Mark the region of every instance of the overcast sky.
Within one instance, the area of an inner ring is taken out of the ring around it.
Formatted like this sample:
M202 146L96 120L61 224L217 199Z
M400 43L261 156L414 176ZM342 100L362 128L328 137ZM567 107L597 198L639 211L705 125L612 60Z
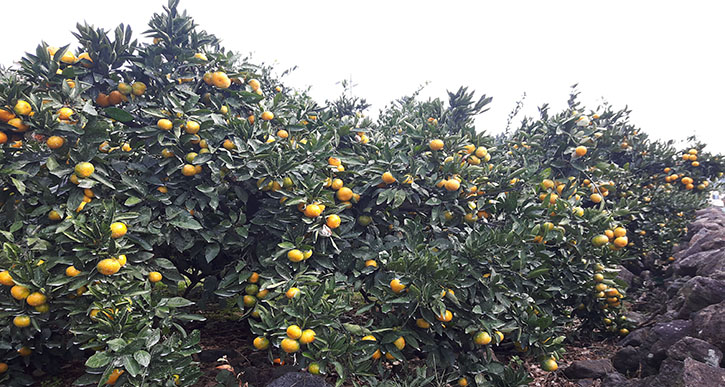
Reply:
M522 95L526 93L524 114L535 114L538 105L549 102L555 109L564 107L572 84L578 83L583 102L593 108L604 99L617 107L630 106L633 122L655 137L682 139L694 133L715 151L725 153L725 50L725 1L429 1L214 1L182 0L180 9L187 9L201 27L221 38L226 48L254 55L254 60L275 63L280 71L297 64L298 68L285 82L296 87L312 86L310 94L321 102L342 92L338 82L352 77L355 94L367 98L375 113L393 99L409 94L428 81L422 96L442 96L462 85L494 97L491 110L477 120L479 127L493 134L504 129L508 115ZM0 27L4 48L0 53L0 64L9 65L43 40L56 47L75 41L70 32L81 19L110 30L120 23L129 24L140 39L153 12L160 12L167 0L128 0L110 3L96 0L68 0L61 2L42 1L42 6L28 8L33 1L2 2L4 20Z

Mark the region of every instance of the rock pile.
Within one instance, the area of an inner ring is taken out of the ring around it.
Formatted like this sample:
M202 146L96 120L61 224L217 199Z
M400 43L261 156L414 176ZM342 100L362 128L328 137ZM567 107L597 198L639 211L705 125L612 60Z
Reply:
M695 386L700 387L725 386L725 370L722 366L725 349L725 213L719 208L712 207L698 211L696 220L688 228L687 242L678 247L674 253L675 262L672 266L672 276L665 282L667 298L666 307L658 315L650 316L642 327L633 331L619 343L620 348L611 359L589 360L574 362L563 373L572 379L589 379L581 385L587 385L593 379L602 379L601 387L644 387ZM649 271L643 270L633 282L649 284Z

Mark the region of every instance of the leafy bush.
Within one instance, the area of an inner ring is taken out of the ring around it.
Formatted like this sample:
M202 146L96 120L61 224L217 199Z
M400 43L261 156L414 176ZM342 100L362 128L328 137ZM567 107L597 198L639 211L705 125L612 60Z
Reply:
M520 367L499 361L513 353L540 359L546 369L555 369L568 330L590 335L627 334L628 323L623 317L626 286L616 278L618 265L654 254L664 268L670 248L683 235L694 210L704 205L709 184L724 169L720 157L703 151L703 143L681 152L668 143L653 141L628 123L628 112L605 106L586 113L573 94L567 109L554 115L544 106L538 119L526 118L516 131L493 137L474 129L473 117L485 111L492 98L460 89L442 100L418 101L415 95L398 100L374 120L365 115L366 101L345 96L322 107L303 93L283 86L268 67L255 65L220 47L218 38L203 31L171 0L163 13L154 15L146 34L154 43L139 43L125 25L110 33L89 25L78 25L79 55L43 43L21 60L21 68L4 70L0 82L1 117L0 222L4 243L0 263L2 284L19 287L0 291L0 318L9 322L0 330L0 360L9 365L0 382L29 386L32 370L56 370L64 358L84 360L88 371L76 384L191 385L201 376L190 355L199 351L199 331L188 332L188 322L200 319L190 298L211 306L227 300L238 306L256 338L252 345L274 360L362 384L376 384L385 379L405 382L474 385L521 385L528 379ZM429 372L413 375L388 364L402 361L425 362Z

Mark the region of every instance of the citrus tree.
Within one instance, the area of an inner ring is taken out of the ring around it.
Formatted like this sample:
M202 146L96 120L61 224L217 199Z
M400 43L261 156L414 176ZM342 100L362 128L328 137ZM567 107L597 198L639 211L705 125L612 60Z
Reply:
M33 370L56 370L67 359L83 360L88 370L75 384L193 385L201 375L190 356L199 351L199 332L187 329L199 306L236 305L255 339L248 345L266 354L270 363L284 363L367 386L409 372L404 363L424 364L445 383L504 386L525 384L528 378L517 357L536 359L547 370L556 370L567 332L627 335L625 285L616 278L618 265L655 255L666 266L669 249L682 235L695 209L703 206L708 187L723 167L720 157L704 152L702 143L680 152L669 143L654 141L628 123L626 110L616 111L607 105L586 113L573 95L568 108L553 115L544 107L539 118L526 118L518 129L494 138L475 129L472 118L484 112L492 99L461 88L444 100L419 101L415 95L397 100L375 120L367 116L365 100L343 97L322 107L304 93L282 85L269 67L256 65L221 47L218 38L201 30L174 0L149 22L148 42L139 42L125 25L110 32L78 24L77 51L42 44L21 60L20 67L0 73L0 172L1 190L0 320L0 381L14 385L31 385Z

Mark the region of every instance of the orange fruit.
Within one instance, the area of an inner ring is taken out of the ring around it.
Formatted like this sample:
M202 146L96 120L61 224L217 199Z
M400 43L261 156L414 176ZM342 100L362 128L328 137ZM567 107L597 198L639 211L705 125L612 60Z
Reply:
M114 259L108 258L102 260L97 264L97 268L98 272L104 275L112 275L116 273L120 270L121 266L119 262Z
M614 246L618 247L619 248L625 247L628 243L628 238L625 236L621 236L623 237L619 237L615 238L613 242Z
M15 113L19 115L27 115L31 113L32 112L32 108L30 104L27 101L23 100L18 100L14 108Z
M0 284L7 286L14 286L15 284L9 272L5 270L1 271L0 272Z
M46 296L39 292L35 292L31 294L26 298L26 303L31 306L38 306L44 304L45 304L46 300L47 300Z
M429 148L433 151L438 151L444 148L444 143L442 140L438 139L434 139L429 142Z
M404 337L400 336L400 337L396 339L393 343L397 349L402 351L404 348L406 344Z
M212 84L218 88L225 89L231 86L231 81L229 78L225 73L221 71L218 71L213 73L211 78Z
M13 319L13 323L16 327L21 328L27 327L29 326L31 322L30 317L26 316L17 316Z
M13 118L8 121L8 125L12 126L16 128L18 132L23 132L28 130L29 126L23 122L20 118Z
M30 294L30 290L26 287L19 285L14 285L11 289L11 296L17 300L22 300L27 298Z
M73 110L67 107L62 107L64 108L60 108L57 112L58 116L58 119L63 120L70 120L71 116L75 113L74 112Z
M314 218L318 216L322 213L322 210L319 205L315 204L311 204L304 207L304 214L305 216L310 218Z
M73 266L68 266L65 271L66 276L73 277L74 277L80 274L81 272Z
M302 251L298 249L292 249L287 253L287 257L290 261L295 262L299 262L303 260L304 259L304 255Z
M16 117L14 113L7 109L10 109L6 107L7 108L0 108L0 121L7 123L9 120Z
M3 132L0 131L0 145L6 143L8 139L7 135Z
M282 130L278 130L276 134L279 137L285 139L289 137L289 133L285 130L281 129Z
M135 96L142 96L145 92L147 88L146 84L142 82L134 82L132 85L132 94Z
M474 340L475 344L480 345L486 345L490 343L492 339L489 333L484 331L478 333L474 336Z
M374 260L366 260L365 263L365 267L377 267L378 265L376 261Z
M296 339L295 340L300 338L302 334L302 332L301 328L297 325L291 325L287 327L286 332L287 336L292 339Z
M348 201L352 199L353 195L353 193L351 189L347 187L342 187L337 191L336 196L338 200L343 201Z
M173 126L173 122L168 119L159 119L157 122L157 127L158 127L163 130L171 130Z
M393 292L397 294L401 293L405 288L405 287L404 283L403 285L400 280L396 278L390 281L390 286Z
M326 220L326 224L329 228L334 229L339 227L341 223L341 220L339 216L335 214L328 216Z
M117 90L113 90L108 96L108 101L111 105L115 105L119 104L127 98Z
M293 287L289 289L288 290L285 294L287 298L291 299L299 295L300 291L298 288L294 287Z
M395 182L396 180L390 172L386 172L382 174L382 179L385 184L391 184Z
M600 203L603 199L601 195L597 193L595 193L590 195L590 200L595 203Z
M55 210L51 210L48 215L48 218L53 221L57 221L61 220L61 215L56 211Z
M29 348L24 346L17 350L17 351L20 356L25 357L29 356L32 354L32 350Z
M587 151L588 151L586 147L584 146L579 146L575 148L575 154L579 157L586 155Z
M593 280L596 282L602 282L604 280L604 276L600 273L596 273L595 275L594 273Z
M334 166L341 166L341 160L337 158L333 157L329 157L328 160L328 164Z
M416 319L416 326L423 329L427 329L430 328L430 323L429 323L425 320L421 318L417 318L419 319Z
M318 363L314 362L309 364L308 369L309 372L314 375L318 375L320 372L320 366Z
M81 162L76 165L74 169L76 175L80 178L85 178L89 177L94 173L95 169L95 167L89 162Z
M193 176L197 173L196 170L195 166L189 164L185 164L182 168L182 174L185 176Z
M454 179L449 179L451 180L447 180L445 184L445 189L449 191L457 191L460 187L460 183L458 180Z
M122 267L126 265L127 261L127 256L122 254L115 258L116 260Z
M124 236L127 232L127 227L124 223L120 222L115 222L110 225L111 236L113 239L117 239Z
M296 352L300 349L300 345L298 341L293 339L287 338L286 338L282 340L281 345L280 345L283 351L287 353L292 353Z
M269 121L275 118L273 113L269 111L266 111L261 114L261 119L265 121Z
M260 337L256 337L253 341L253 346L258 350L264 350L268 348L270 343L268 339L264 337L258 336Z
M102 107L106 107L110 106L109 96L104 93L99 93L96 99L96 104Z
M115 385L115 384L120 377L125 371L124 370L114 369L109 376L109 377L106 383L108 385Z
M627 232L625 228L621 227L616 227L613 231L614 238L615 237L625 237Z
M541 364L541 368L545 371L552 372L557 370L558 369L558 365L556 361L552 358L551 358L544 360Z
M200 129L200 125L198 122L194 121L187 121L185 125L185 129L186 133L193 134L197 134Z
M307 329L303 331L302 331L301 335L299 339L300 343L305 345L311 343L315 340L316 334L313 329Z
M442 315L437 315L436 317L439 321L444 322L448 322L452 320L453 316L452 312L448 311L450 310L445 310Z
M255 91L259 90L261 86L260 82L256 79L252 79L248 81L248 85L251 87L253 91Z
M154 271L148 274L149 281L153 283L155 283L161 281L163 277L161 273Z
M6 363L2 362L1 364L0 362L0 374L6 373L9 368L9 367Z
M463 387L468 386L468 382L467 378L463 377L459 379L457 383L458 383L459 386Z

